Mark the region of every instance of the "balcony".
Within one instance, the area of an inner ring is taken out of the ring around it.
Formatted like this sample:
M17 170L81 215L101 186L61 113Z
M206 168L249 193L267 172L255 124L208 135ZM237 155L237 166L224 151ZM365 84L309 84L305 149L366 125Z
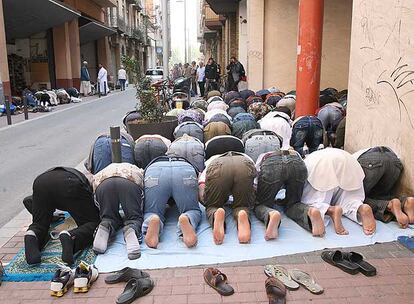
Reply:
M117 5L117 1L115 0L91 0L100 6L101 7L116 7Z
M140 42L144 42L144 36L145 36L144 32L140 29L137 28L132 30L132 34L131 38L136 40Z
M117 29L120 32L125 33L126 31L126 27L125 20L120 16L112 16L110 20L110 26Z
M125 26L125 34L130 37L132 37L132 28L129 26Z
M210 7L211 6L207 5L205 7L205 25L208 29L213 30L220 30L221 28L225 23L225 17L221 15L217 15Z
M238 8L239 2L239 0L206 0L206 1L210 6L215 13L217 14L221 14L236 13Z
M134 5L135 8L139 11L141 11L143 8L142 1L140 0L126 0L126 3L129 4Z

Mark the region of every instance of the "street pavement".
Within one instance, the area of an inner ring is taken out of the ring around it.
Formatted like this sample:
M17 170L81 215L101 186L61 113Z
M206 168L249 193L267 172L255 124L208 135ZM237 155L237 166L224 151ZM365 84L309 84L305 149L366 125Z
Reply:
M31 194L31 187L35 177L49 168L56 166L69 166L74 167L87 157L93 140L100 134L104 132L109 132L109 127L115 125L122 125L122 119L125 113L134 108L136 103L135 90L131 88L123 92L110 93L107 97L91 100L61 109L57 108L52 112L12 126L0 128L0 140L1 144L0 155L0 228L23 209L22 201L24 197Z

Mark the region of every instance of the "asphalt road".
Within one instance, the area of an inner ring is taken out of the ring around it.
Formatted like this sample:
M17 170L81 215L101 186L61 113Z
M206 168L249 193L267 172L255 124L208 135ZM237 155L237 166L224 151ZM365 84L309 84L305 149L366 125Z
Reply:
M136 102L135 97L135 89L129 89L121 93L116 92L100 99L77 104L72 107L60 110L56 107L55 111L38 118L6 128L0 128L0 228L24 208L22 202L23 198L31 193L32 184L35 177L49 168L56 166L69 166L74 167L87 157L93 140L101 133L108 132L110 126L118 125L122 126L122 119L125 113L134 108Z

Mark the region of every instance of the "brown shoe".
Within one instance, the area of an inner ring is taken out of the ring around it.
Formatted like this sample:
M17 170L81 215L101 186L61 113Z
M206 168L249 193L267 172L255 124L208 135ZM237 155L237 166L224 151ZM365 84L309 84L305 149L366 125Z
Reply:
M229 296L233 294L234 290L232 286L227 283L227 276L219 271L218 269L214 268L207 268L204 272L204 279L207 284L218 292L220 295L225 296Z
M277 279L273 277L270 277L266 280L265 285L266 293L269 300L269 304L285 304L286 302L286 289L283 283L281 282Z

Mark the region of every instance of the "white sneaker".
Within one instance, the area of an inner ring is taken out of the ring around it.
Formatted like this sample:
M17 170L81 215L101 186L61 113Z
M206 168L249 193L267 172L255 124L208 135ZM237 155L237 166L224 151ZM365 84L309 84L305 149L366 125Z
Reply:
M74 283L75 271L68 267L62 267L56 271L53 278L52 277L50 288L50 295L53 296L58 297L62 297Z
M75 273L74 284L74 293L84 293L88 292L93 282L97 280L99 273L97 268L93 265L89 265L86 263L82 261L76 269Z

